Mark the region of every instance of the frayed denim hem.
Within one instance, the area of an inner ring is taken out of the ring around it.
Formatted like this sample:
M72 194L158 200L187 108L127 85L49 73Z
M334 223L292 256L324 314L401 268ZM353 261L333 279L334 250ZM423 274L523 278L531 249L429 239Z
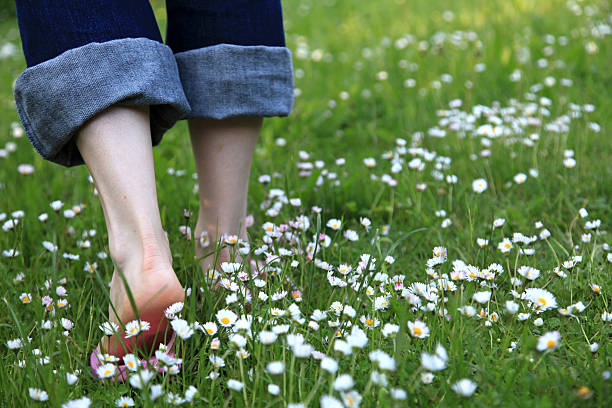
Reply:
M186 118L205 118L220 119L236 116L288 116L293 109L294 97L294 85L291 52L288 48L277 46L244 46L229 44L219 44L175 54L182 85L192 110Z
M83 165L83 160L73 139L80 127L88 120L111 105L150 105L152 144L157 145L161 140L163 133L188 114L190 107L180 82L175 58L170 48L162 43L145 38L125 38L100 43L94 42L67 51L52 59L25 69L17 79L14 92L18 113L27 135L36 150L43 158L65 166Z

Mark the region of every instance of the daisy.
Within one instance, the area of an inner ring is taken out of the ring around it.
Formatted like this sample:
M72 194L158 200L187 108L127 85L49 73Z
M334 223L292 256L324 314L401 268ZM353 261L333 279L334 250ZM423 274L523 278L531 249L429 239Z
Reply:
M131 407L135 406L135 402L134 401L131 397L130 397L125 396L121 397L115 401L115 405L118 407Z
M342 408L344 407L342 403L338 400L332 396L328 395L325 395L321 397L319 406L322 408ZM294 404L292 404L287 405L290 406ZM300 403L301 407L303 407L302 403L301 405ZM293 408L295 407L290 407Z
M29 164L20 164L18 167L18 172L23 175L28 175L33 173L34 171L34 166L33 166Z
M218 330L216 323L212 322L208 322L203 325L203 331L205 331L208 335L212 336L216 334Z
M389 302L386 297L381 296L376 298L375 297L374 308L376 310L385 310L388 308L389 304Z
M126 354L123 358L123 361L127 369L131 371L137 371L140 365L140 360L136 358L137 357L133 354L129 353L130 354Z
M135 336L137 336L141 331L141 325L139 321L135 320L134 320L132 321L131 321L126 324L125 337L128 338Z
M348 229L344 231L344 234L343 234L346 239L353 242L358 240L359 238L358 234L356 231L349 229Z
M285 315L286 313L286 311L282 309L276 308L271 308L270 313L272 316L276 317L280 317Z
M377 327L380 325L380 321L378 319L368 316L362 315L360 319L360 320L366 327L371 329L372 328Z
M285 364L281 361L275 361L268 363L266 367L266 371L273 375L279 375L283 373L285 369Z
M237 319L237 315L231 311L226 309L220 309L216 314L216 316L218 320L223 327L231 327L236 320Z
M99 326L100 329L105 335L110 336L114 334L118 331L119 327L116 323L112 322L106 322Z
M150 370L146 369L138 372L134 374L129 377L129 382L131 386L138 389L142 389L145 385L149 383L151 379L155 376L155 372Z
M78 380L76 373L78 373L78 369L75 373L66 373L66 380L69 385L71 385L75 384Z
M214 366L216 368L220 368L225 366L225 364L224 359L218 356L214 355L211 355L210 354L209 359Z
M236 391L241 391L244 386L245 385L241 382L233 379L229 379L227 382L227 384L228 388L229 388Z
M545 289L537 288L527 288L524 293L524 297L532 303L534 308L539 311L544 311L549 309L553 309L557 307L557 303L555 298L553 294Z
M326 371L332 374L336 373L336 372L338 368L338 363L333 359L328 357L324 357L321 361L321 368Z
M365 231L369 230L370 226L371 226L371 222L369 218L365 217L360 217L360 224L367 230Z
M116 367L113 363L109 363L98 367L96 371L97 376L100 378L106 378L114 376L114 375L116 371Z
M71 400L63 404L62 404L61 408L88 408L91 404L91 400L87 397L82 397L82 398Z
M479 303L483 304L489 302L489 301L491 297L491 292L489 291L480 291L482 292L477 292L473 294L472 299Z
M29 388L29 394L32 399L39 401L44 401L48 400L48 396L47 392L44 391L36 388Z
M446 350L439 343L434 354L430 354L423 352L421 355L421 364L426 370L431 371L437 371L445 369L448 358Z
M477 239L477 245L482 248L488 245L489 241L488 239L478 238Z
M539 351L543 351L548 352L552 351L558 347L560 340L561 336L558 331L554 331L550 332L547 332L538 338L537 349Z
M517 271L519 274L527 279L532 280L532 281L536 279L540 276L540 270L537 269L530 266L521 266Z
M101 354L97 354L97 357L100 362L109 363L115 363L119 361L119 357L118 359L116 356L106 353L99 353Z
M187 339L191 337L194 333L193 326L186 321L182 319L173 319L171 323L172 328L177 335L182 339Z
M460 396L468 397L472 395L478 386L472 381L468 379L462 379L457 382L450 387Z
M410 331L410 333L413 337L420 338L424 338L429 336L429 329L425 323L419 320L417 320L414 322L408 321L407 324Z
M501 228L505 223L505 219L501 218L499 218L494 220L493 225L494 228Z
M29 293L22 293L19 298L20 298L21 302L25 304L30 303L31 303L32 299L32 295Z
M327 222L326 226L334 230L339 230L341 227L341 221L337 219L331 219Z
M527 176L523 173L518 173L518 174L514 176L514 179L515 183L519 184L523 184L527 179Z
M363 163L364 163L366 167L371 168L372 168L376 165L376 161L375 159L370 157L371 158L367 158L363 159Z
M382 331L383 336L387 337L391 335L399 332L400 327L401 326L390 323L386 323L383 328Z
M183 302L177 302L166 308L165 313L166 318L171 319L173 319L182 311L184 304Z
M439 258L443 260L444 262L447 258L447 249L444 247L440 246L433 248L433 254L435 258Z
M349 374L345 374L338 376L335 380L333 384L333 388L338 391L346 391L352 389L354 385L354 382L352 378Z
M342 399L344 403L344 406L348 408L353 407L358 407L361 402L362 398L360 394L357 391L353 390L347 393L342 393Z
M472 187L475 192L479 194L483 193L487 188L488 184L486 180L482 178L477 179L472 182Z
M435 376L433 373L429 372L424 372L422 373L421 374L421 379L424 384L430 384L433 380Z
M503 253L507 253L511 250L513 246L511 241L507 238L504 238L498 245L498 249Z

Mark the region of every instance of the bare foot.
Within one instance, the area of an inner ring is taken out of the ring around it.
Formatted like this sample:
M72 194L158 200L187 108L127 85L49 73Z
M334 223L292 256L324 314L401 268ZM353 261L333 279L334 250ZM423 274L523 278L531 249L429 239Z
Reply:
M199 259L202 270L206 275L207 279L213 280L217 277L215 271L222 272L222 264L228 262L232 262L244 264L242 270L250 274L252 278L258 277L263 277L263 262L254 260L249 253L245 254L241 253L241 249L243 249L245 240L240 240L235 236L229 236L229 242L221 242L218 250L219 244L212 243L212 240L204 238L196 238L195 243L195 254L197 259ZM200 234L195 237L200 237Z
M110 297L115 310L109 304L109 320L119 326L119 333L121 340L116 336L106 336L101 343L102 352L121 357L137 348L146 352L156 348L159 343L168 343L171 332L168 319L164 315L165 309L174 303L184 301L184 290L172 268L168 249L161 249L156 245L145 243L142 246L142 257L132 257L118 264L122 271L136 306L137 314L133 308L121 275L116 269L111 282ZM145 331L136 336L130 336L129 332L125 332L123 325L138 319L142 322L148 322L151 326Z

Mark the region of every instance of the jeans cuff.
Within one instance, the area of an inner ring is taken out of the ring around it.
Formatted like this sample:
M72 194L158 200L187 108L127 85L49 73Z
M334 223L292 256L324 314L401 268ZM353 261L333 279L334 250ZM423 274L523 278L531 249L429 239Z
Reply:
M20 74L16 82L14 92L18 113L28 137L36 150L43 158L65 166L84 164L73 137L83 124L98 113L114 104L125 105L150 105L152 145L159 144L164 132L189 112L190 107L181 85L174 55L167 45L145 38L124 38L101 43L93 42L67 51L54 58L28 68Z
M175 54L182 84L191 108L188 118L206 118L221 119L234 116L287 116L292 111L294 100L294 85L291 52L288 48L279 46L244 46L229 44L219 44Z

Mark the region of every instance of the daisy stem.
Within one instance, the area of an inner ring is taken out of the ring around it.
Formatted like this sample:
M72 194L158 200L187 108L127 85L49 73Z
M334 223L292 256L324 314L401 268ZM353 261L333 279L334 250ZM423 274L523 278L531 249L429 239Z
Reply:
M209 396L209 404L211 404L213 400L213 392L215 388L216 376L217 375L213 375L213 378L211 384ZM216 374L216 370L212 371Z
M289 391L288 396L291 400L293 396L293 390L294 376L295 356L296 355L292 354L289 373L290 378L289 385Z
M369 393L370 389L371 388L373 383L372 381L372 377L370 376L369 380L364 390L363 395L365 396Z
M586 340L589 345L591 344L589 339L586 333L582 324L577 316L574 316L578 323L584 336Z
M287 392L287 374L286 370L283 370L283 395L287 395L286 390ZM286 356L285 349L283 346L283 366L286 366Z
M263 360L261 357L262 344L258 342L258 345L256 353L256 359L258 367L258 372L263 372ZM255 399L260 382L261 376L257 374L256 378L255 385L253 389L253 395L252 399L251 406L255 406Z
M244 370L243 359L239 357L238 359L240 368L241 378L243 385L242 389L245 406L248 406L248 398L246 390L246 379L244 374Z
M302 399L302 381L298 381L298 395L300 402ZM300 369L300 373L299 378L301 379L305 378L304 375L304 364L302 364Z
M542 361L546 354L546 351L539 359L536 363L532 369L532 371L535 371L538 366Z

